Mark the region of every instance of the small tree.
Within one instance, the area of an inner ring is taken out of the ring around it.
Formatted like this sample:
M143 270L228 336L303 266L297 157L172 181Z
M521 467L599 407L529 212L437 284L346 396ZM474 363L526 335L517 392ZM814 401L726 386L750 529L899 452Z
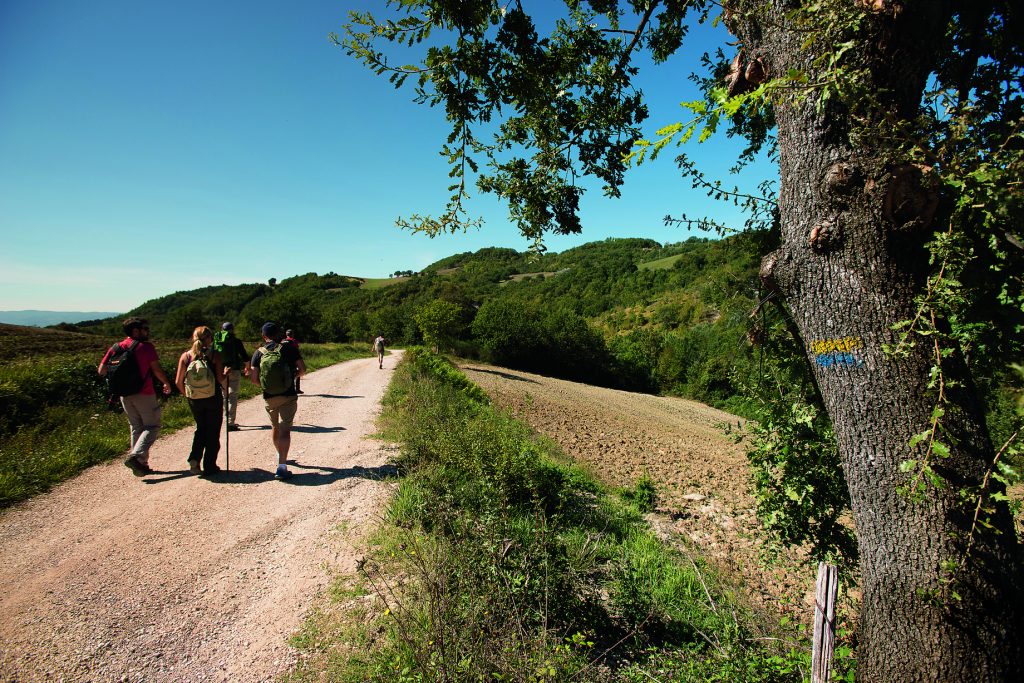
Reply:
M452 343L462 331L463 327L462 318L462 308L456 304L440 299L436 299L418 311L415 317L418 326L426 344L432 346L439 352L445 349L451 348Z

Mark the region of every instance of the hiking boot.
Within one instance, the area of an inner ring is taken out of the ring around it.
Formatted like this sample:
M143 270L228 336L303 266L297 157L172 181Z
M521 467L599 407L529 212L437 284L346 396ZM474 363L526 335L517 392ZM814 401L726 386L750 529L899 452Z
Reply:
M191 474L196 475L201 474L200 464L199 460L188 460L189 470Z
M216 465L211 465L206 467L205 466L202 476L209 477L221 472L223 469Z
M136 477L142 477L151 472L152 470L138 461L137 456L130 456L124 461L124 465L129 468Z
M240 431L240 427L236 424L230 424L227 426L227 430L231 432L238 431Z
M283 481L289 479L293 476L293 473L287 469L285 465L279 465L275 473L275 479L281 480Z

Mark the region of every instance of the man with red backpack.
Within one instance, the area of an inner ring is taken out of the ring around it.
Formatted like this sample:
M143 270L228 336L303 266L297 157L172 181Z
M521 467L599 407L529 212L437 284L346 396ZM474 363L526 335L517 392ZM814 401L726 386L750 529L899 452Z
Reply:
M119 397L130 426L130 451L124 463L138 478L153 472L148 463L149 451L159 434L161 423L162 409L157 399L152 379L154 377L162 383L164 396L171 394L171 384L160 365L156 349L149 341L149 323L143 318L131 317L122 322L126 338L109 349L104 356L98 368L99 375L105 377L112 395Z

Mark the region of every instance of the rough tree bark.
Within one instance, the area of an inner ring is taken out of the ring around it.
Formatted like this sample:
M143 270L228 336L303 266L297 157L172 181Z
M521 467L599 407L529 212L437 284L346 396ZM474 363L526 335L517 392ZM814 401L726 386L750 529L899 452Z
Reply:
M964 386L947 394L952 408L943 419L952 453L939 464L949 486L929 492L926 502L916 502L896 490L907 479L899 464L920 455L909 447L909 438L929 427L936 397L927 387L934 351L920 343L905 358L886 355L881 346L896 342L893 324L916 316L915 299L925 284L929 256L923 245L939 219L919 168L908 165L871 135L849 136L850 114L836 105L818 109L813 97L803 102L777 102L782 247L764 259L761 278L783 298L802 336L834 428L850 492L861 558L863 600L859 638L858 681L1012 681L1022 670L1020 552L1008 513L993 519L997 532L977 536L966 568L955 576L959 601L942 592L944 561L961 557L972 519L956 496L959 487L980 483L995 454L965 366L955 357L943 363L944 374ZM914 116L934 57L928 50L928 36L943 31L952 14L952 3L933 0L902 12L878 12L871 20L870 37L859 46L870 65L870 88L880 96L883 110L898 117ZM801 47L805 37L785 16L792 3L780 0L770 3L735 3L728 23L749 59L759 59L769 73L783 73L792 66L814 74L813 52Z

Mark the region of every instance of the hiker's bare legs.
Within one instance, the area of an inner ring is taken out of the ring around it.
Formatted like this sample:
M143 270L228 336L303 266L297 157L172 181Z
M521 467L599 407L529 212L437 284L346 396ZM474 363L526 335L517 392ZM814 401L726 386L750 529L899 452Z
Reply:
M288 455L290 448L290 428L276 425L272 429L272 439L279 457L279 464L286 464Z

